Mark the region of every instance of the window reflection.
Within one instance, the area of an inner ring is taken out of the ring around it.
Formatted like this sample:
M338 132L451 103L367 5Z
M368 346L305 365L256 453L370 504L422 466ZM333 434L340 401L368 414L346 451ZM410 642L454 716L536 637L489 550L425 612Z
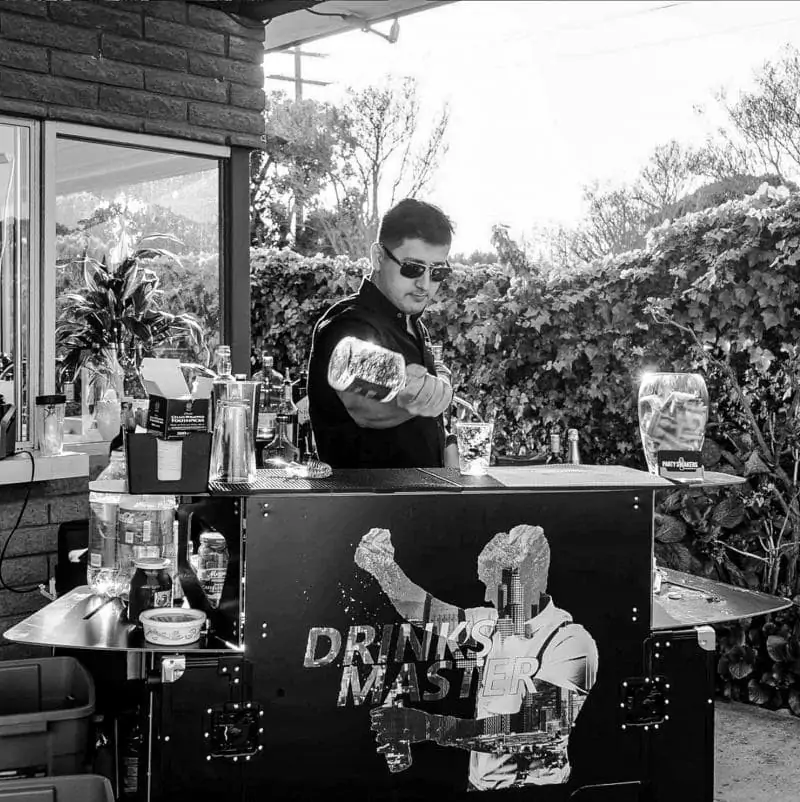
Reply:
M86 369L76 369L75 351L99 351L109 345L114 327L126 357L155 355L208 364L220 337L219 162L212 158L58 136L56 156L56 385L68 394L68 415L81 421L69 431L86 435L91 428L92 401ZM188 314L198 320L202 333L200 341L189 332L173 333L152 343L128 320L122 320L123 298L128 300L135 296L138 318L147 320L147 305L177 315ZM111 288L117 302L108 298L108 283L99 288L97 266L112 273L143 243L154 252L139 251L134 269L123 272L129 285ZM81 343L63 334L65 329L73 329L75 303L95 308L101 324L84 327ZM144 285L153 274L158 278L157 291L151 296Z

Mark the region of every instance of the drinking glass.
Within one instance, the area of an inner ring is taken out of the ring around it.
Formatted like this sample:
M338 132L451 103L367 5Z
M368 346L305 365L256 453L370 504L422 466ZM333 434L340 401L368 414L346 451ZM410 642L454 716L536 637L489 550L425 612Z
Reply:
M702 375L694 373L646 373L642 378L638 395L638 413L640 434L647 464L650 473L658 475L658 453L665 450L686 451L700 451L703 445L708 414L708 392Z
M494 423L490 422L468 422L458 421L455 425L459 456L459 470L461 474L477 476L486 474L490 463Z

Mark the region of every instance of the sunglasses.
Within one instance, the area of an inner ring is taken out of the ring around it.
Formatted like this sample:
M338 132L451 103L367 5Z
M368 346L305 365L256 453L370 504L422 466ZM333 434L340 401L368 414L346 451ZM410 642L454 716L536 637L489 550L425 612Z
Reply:
M387 256L400 267L400 272L403 277L411 279L415 279L421 277L429 268L431 281L438 283L446 279L451 274L452 269L447 262L443 263L436 263L429 265L425 263L412 260L404 260L400 261L385 245L381 245Z

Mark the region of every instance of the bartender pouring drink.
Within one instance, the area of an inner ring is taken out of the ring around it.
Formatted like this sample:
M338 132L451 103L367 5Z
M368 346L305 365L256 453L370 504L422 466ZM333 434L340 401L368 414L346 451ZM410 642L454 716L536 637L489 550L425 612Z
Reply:
M386 468L441 467L445 464L445 434L442 414L452 402L453 393L449 380L436 374L428 331L420 317L452 270L447 261L454 229L449 218L436 206L413 199L404 199L387 212L382 219L377 240L370 248L371 274L363 280L359 291L329 307L314 328L308 372L309 415L320 458L335 468ZM333 350L346 336L373 343L403 356L405 363L405 384L391 401L383 402L355 392L333 390L328 381L328 370Z

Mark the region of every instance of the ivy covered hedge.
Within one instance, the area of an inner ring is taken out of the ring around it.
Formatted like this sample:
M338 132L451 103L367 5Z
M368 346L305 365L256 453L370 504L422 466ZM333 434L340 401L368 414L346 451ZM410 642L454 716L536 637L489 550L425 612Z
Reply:
M703 459L707 468L747 477L744 485L714 493L683 491L664 495L657 513L656 550L661 564L793 598L798 592L797 553L800 530L796 473L800 438L798 271L800 259L800 195L764 185L755 195L669 221L651 232L645 248L591 265L582 272L565 275L543 271L521 275L506 267L459 265L426 314L433 339L444 344L456 391L496 421L496 451L511 454L544 448L544 428L553 421L579 429L584 461L645 468L638 432L637 395L640 376L647 369L703 372L712 402ZM273 351L280 366L300 367L307 358L313 324L328 304L356 289L368 264L344 259L304 258L288 251L256 250L251 257L253 364L264 346ZM775 630L775 620L750 624L732 634L719 669L723 691L771 706L783 706L800 686L799 630L792 610ZM775 679L775 654L786 657Z

